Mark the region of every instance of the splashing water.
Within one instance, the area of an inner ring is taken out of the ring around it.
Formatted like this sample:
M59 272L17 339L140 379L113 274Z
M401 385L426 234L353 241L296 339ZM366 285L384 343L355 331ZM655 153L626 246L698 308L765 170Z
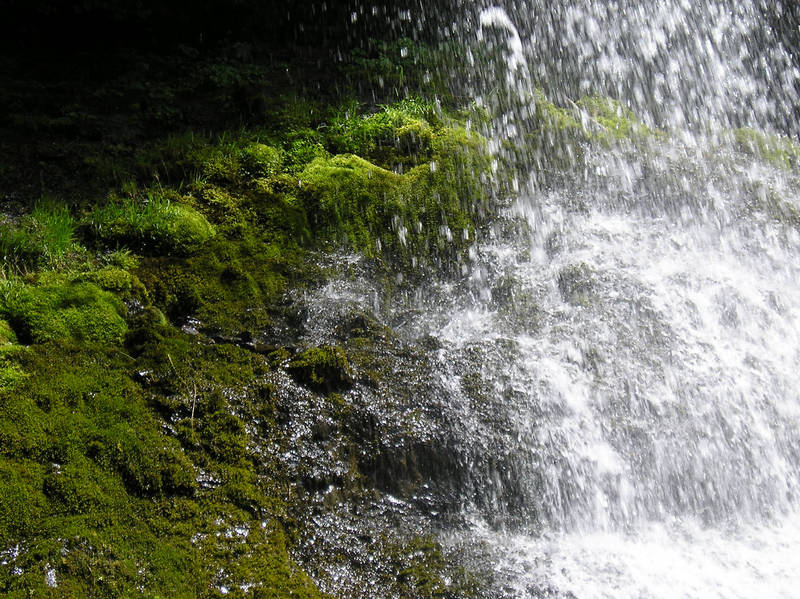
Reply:
M456 22L442 24L442 35L460 41L448 64L456 94L473 98L493 119L486 131L509 196L496 223L472 248L470 270L462 281L439 283L416 293L409 319L395 313L393 324L409 339L436 340L428 351L431 397L419 397L421 412L441 413L446 431L432 427L428 438L447 438L446 473L424 486L429 505L451 504L453 494L465 525L441 536L445 545L474 547L476 565L490 563L495 583L492 597L614 599L795 597L800 584L800 390L795 380L800 361L800 155L796 142L800 82L797 49L785 45L789 4L748 1L625 0L509 1L502 5L469 2ZM311 335L324 338L343 302L374 309L379 300L347 279L324 293Z
M469 38L491 26L501 35L505 32L509 39L498 42L507 46L512 70L521 64L550 98L561 104L588 94L604 94L621 100L648 124L671 129L688 126L698 129L746 125L795 133L800 75L792 53L784 46L778 30L796 28L790 8L779 2L713 0L701 2L682 0L573 0L565 3L522 0L504 7L490 6L446 28L450 36ZM494 73L500 65L480 60L471 73L464 74L472 86L469 92L478 93L495 85Z
M464 509L474 523L468 534L492 548L499 585L514 597L640 598L793 597L800 586L800 393L796 384L800 353L800 202L796 145L780 137L789 154L759 153L741 142L742 127L795 135L799 74L790 51L776 38L769 17L782 18L782 8L754 2L617 1L578 0L564 3L526 2L484 7L461 25L464 37L478 34L464 86L496 116L494 150L526 155L528 171L516 173L525 183L505 218L524 222L524 234L497 234L477 247L469 291L443 302L427 330L442 341L438 376L449 385L470 478L464 489ZM534 153L527 144L539 133L531 116L544 95L585 121L578 99L585 94L609 95L651 127L662 131L643 142L595 143L545 139ZM570 156L559 177L543 176L540 155L550 153Z

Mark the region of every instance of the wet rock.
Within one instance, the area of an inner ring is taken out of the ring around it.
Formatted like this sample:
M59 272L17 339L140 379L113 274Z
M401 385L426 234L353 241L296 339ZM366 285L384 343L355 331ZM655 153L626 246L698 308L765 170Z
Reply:
M352 382L352 373L346 357L342 349L338 347L325 345L308 349L297 354L287 365L286 369L292 377L300 383L304 384L317 391L329 392L348 388Z
M592 269L585 262L565 267L559 272L557 282L559 291L564 301L573 304L583 304L587 303L595 289L596 283Z

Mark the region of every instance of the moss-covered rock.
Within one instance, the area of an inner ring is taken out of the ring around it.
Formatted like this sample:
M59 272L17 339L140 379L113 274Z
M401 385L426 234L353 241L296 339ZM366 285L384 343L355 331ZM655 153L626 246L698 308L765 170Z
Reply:
M434 106L420 100L408 99L391 106L387 106L377 113L363 116L355 105L342 107L339 114L333 120L328 136L328 142L333 152L341 154L355 154L371 161L387 169L397 169L401 167L412 167L431 160L434 151L433 142L436 132L429 120L441 126L441 120L437 118Z
M285 369L300 382L314 389L330 392L348 387L352 382L352 372L344 352L341 348L334 346L319 346L302 351L291 359Z
M148 303L147 292L138 277L127 269L114 266L107 266L102 268L82 273L75 277L72 281L79 282L84 281L92 283L102 289L110 292L122 299L134 299L139 301L144 304Z
M323 282L328 266L318 266L314 252L342 244L375 260L381 269L411 273L416 265L449 268L460 265L486 207L486 180L492 168L484 139L428 105L405 102L336 126L315 128L309 119L278 139L262 132L234 134L214 143L194 138L180 148L165 148L178 162L158 172L182 172L189 182L178 191L168 183L143 190L130 182L105 205L86 211L79 234L98 254L88 254L62 275L42 270L0 284L0 329L6 349L0 360L0 476L9 489L0 502L5 509L27 493L31 509L0 525L3 539L22 548L0 573L0 590L13 594L46 594L45 571L66 596L123 596L137 592L157 596L215 596L224 592L256 597L320 597L317 588L290 557L298 526L286 515L303 503L300 495L335 486L341 497L414 488L439 463L441 444L403 431L384 441L368 407L354 408L348 390L390 388L399 352L383 352L383 343L399 344L392 331L367 312L354 314L332 333L342 346L324 345L296 352L294 339L304 325L296 303L297 290ZM401 588L439 592L441 563L425 559L432 565L425 574L412 563ZM403 389L404 427L413 425L412 390ZM364 155L331 155L347 146ZM300 430L290 424L295 416L306 420ZM296 430L308 431L308 439L297 440ZM287 373L301 385L287 384Z
M567 266L561 269L558 274L557 281L558 289L563 299L572 304L579 305L583 305L588 303L596 287L596 276L592 268L588 265L584 263L580 263Z
M300 286L306 280L315 278L316 267L303 259L303 252L295 244L277 245L249 237L243 240L214 239L207 250L180 262L167 257L144 259L137 273L154 305L175 321L181 321L190 316L200 321L203 329L225 335L237 335L262 331L270 326L276 305L290 282Z
M277 149L262 143L255 142L247 145L242 149L241 156L241 162L244 176L252 179L259 178L268 178L273 176L280 172L283 160L281 154Z
M289 556L290 540L281 521L283 500L263 479L266 457L255 468L242 422L233 415L227 394L209 392L220 385L238 389L253 380L255 355L240 348L167 342L183 334L167 327L162 340L144 347L132 372L131 357L111 347L53 343L33 346L13 359L29 376L15 392L0 391L0 545L18 548L0 566L0 591L10 595L48 596L52 591L47 582L56 580L58 592L68 596L215 596L228 591L250 597L322 597L312 582ZM167 427L150 406L154 393L190 393L189 380L199 391L194 434L190 430L190 404L173 404L174 424ZM265 406L253 403L247 409L252 421Z
M7 391L11 391L18 387L27 376L27 374L16 364L8 360L6 356L0 355L0 392Z
M392 547L388 554L394 562L393 569L397 574L397 586L402 597L434 598L479 596L479 587L476 580L461 568L455 567L446 559L439 544L431 537L415 537L403 545Z
M0 347L10 345L16 343L17 339L16 335L10 325L6 320L0 319Z
M471 213L473 202L479 205L484 195L474 180L471 193L463 194L457 183L457 175L453 170L437 171L437 168L447 169L447 165L439 166L435 164L419 166L402 175L381 168L357 156L344 155L316 160L301 173L302 188L301 196L312 219L312 225L322 237L345 242L352 249L370 257L382 257L407 271L415 262L433 264L459 255L475 236L475 226Z
M781 168L786 169L796 167L800 158L800 146L790 138L780 135L763 133L750 128L739 128L732 132L733 141L739 149Z
M577 101L577 106L589 116L590 122L583 126L591 138L606 142L617 141L624 139L633 140L645 138L654 135L654 131L647 127L636 117L632 111L614 99L604 96L587 96Z
M14 295L10 297L2 308L21 341L29 343L41 343L58 340L93 341L117 343L121 342L127 330L124 307L116 296L88 282L64 282L41 285L21 285Z
M189 255L196 252L210 239L215 235L215 229L202 214L190 206L172 201L164 196L151 194L144 202L131 199L117 199L106 205L95 209L89 216L89 229L96 243L107 248L125 247L150 254Z

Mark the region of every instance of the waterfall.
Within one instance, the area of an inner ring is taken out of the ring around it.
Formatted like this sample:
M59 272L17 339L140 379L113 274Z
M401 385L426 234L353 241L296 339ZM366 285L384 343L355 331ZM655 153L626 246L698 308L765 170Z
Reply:
M597 598L790 597L800 588L800 392L795 380L800 362L800 202L796 145L777 134L794 135L799 75L790 52L775 35L775 20L786 18L781 8L754 2L578 0L571 2L510 2L505 6L484 6L450 30L475 41L461 85L496 117L493 133L498 157L523 156L516 197L503 216L523 227L499 227L475 248L472 275L459 294L436 302L424 330L441 341L436 375L449 390L468 477L463 486L463 510L473 524L464 534L491 546L498 578L509 596ZM532 115L545 100L562 106L586 127L606 127L578 99L593 93L614 99L618 117L629 110L654 135L596 143L542 136ZM749 135L779 144L788 154L753 150ZM569 157L556 168L546 158L558 154Z
M378 512L408 516L422 505L421 530L436 520L442 544L462 555L466 569L491 569L494 598L631 599L793 597L800 586L800 354L800 149L796 143L800 82L796 48L787 43L791 5L750 0L573 0L561 2L510 0L501 4L461 3L463 14L439 27L447 49L441 63L457 96L471 98L491 119L484 129L497 165L498 217L475 241L461 279L428 283L384 306L365 275L352 272L310 299L309 336L319 343L351 307L386 314L393 329L425 353L425 377L410 381L413 418L429 477L412 497L386 496ZM378 423L402 417L383 397L369 401ZM390 350L400 373L412 372L417 355ZM385 444L402 447L401 433ZM330 537L342 524L327 523Z

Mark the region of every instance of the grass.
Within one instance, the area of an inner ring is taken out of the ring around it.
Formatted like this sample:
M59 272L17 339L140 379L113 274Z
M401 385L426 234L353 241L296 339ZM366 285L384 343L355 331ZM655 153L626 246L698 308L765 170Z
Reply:
M80 248L76 242L76 222L66 205L62 204L51 198L42 198L36 203L33 212L21 218L18 225L7 223L0 224L0 255L3 259L5 272L22 272L38 267L64 267L64 260L70 252Z

